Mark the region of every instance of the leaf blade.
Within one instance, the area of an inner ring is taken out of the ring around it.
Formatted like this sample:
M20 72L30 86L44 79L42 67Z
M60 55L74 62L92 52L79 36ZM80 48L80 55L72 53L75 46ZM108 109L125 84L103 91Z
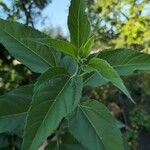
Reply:
M77 109L77 110L71 118L70 123L70 131L73 136L86 147L90 150L100 150L98 149L107 150L116 150L116 145L119 150L124 150L123 143L122 139L121 134L118 128L115 120L111 115L110 113L104 105L100 103L95 101L88 100L85 102L80 103Z
M109 50L103 51L98 53L97 57L103 59L104 59L113 66L120 75L128 75L132 74L135 70L150 70L150 54L143 53L128 49L118 49L114 50Z
M14 22L10 21L7 21L0 19L0 42L9 52L13 57L15 57L22 63L28 67L35 72L39 72L40 73L44 72L49 68L53 66L55 66L55 50L53 49L51 49L43 45L30 41L27 41L24 39L29 38L35 38L39 37L44 38L48 37L44 34L27 26Z
M61 150L65 150L63 149L68 150L89 150L82 145L72 136L68 133L62 136L62 142L63 143L59 144L59 149ZM54 142L50 142L46 148L46 150L52 150L50 149L54 150L57 150L58 148L57 142L56 141Z
M78 77L74 77L72 78L68 75L64 69L60 68L51 68L40 77L37 82L35 86L33 100L33 102L28 114L27 120L27 124L25 130L24 137L23 150L29 149L30 150L36 150L45 139L52 134L59 124L63 117L64 117L74 109L78 103L81 96L82 88L82 79Z
M49 47L52 47L58 49L59 51L72 57L75 58L77 57L76 49L74 45L66 41L65 41L58 39L43 38L39 39L41 38L36 38L38 39L29 39L32 40L38 43L45 45Z
M134 71L139 70L150 70L150 55L148 54L135 51L129 49L125 49L124 48L120 49L112 50L107 50L100 52L99 52L96 54L93 55L96 56L98 58L106 60L118 73L119 75L123 75L124 76L132 74ZM87 83L86 81L85 86L101 86L102 84L106 84L109 82L104 80L106 79L100 79L98 84L97 79L99 78L97 73L93 74L87 78L86 79ZM134 59L131 59L132 58Z
M95 71L106 80L107 80L111 82L112 82L112 84L119 88L126 96L130 98L132 102L134 102L125 86L122 80L115 70L114 70L112 66L108 65L110 64L105 61L105 60L97 58L94 58L90 60L87 69L86 67L87 72L89 69L89 72Z
M90 33L90 24L88 20L88 18L85 12L86 6L87 1L85 0L72 0L71 3L69 10L68 23L68 27L70 32L71 40L71 42L77 47L78 51L80 47L84 44L85 44L89 37Z
M1 96L0 97L0 133L7 132L11 132L15 133L19 131L19 130L23 130L24 126L26 113L30 105L30 103L32 99L33 89L33 85L27 85L14 90L5 94Z
M92 49L94 42L94 36L91 36L87 41L85 44L86 45L83 45L80 49L80 53L81 57L88 57L90 53L92 50Z

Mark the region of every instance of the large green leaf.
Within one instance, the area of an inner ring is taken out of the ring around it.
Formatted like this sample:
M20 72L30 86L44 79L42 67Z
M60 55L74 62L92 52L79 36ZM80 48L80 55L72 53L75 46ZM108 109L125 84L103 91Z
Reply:
M128 49L119 49L115 50L106 50L93 55L96 56L98 58L104 59L113 66L113 68L117 71L119 75L128 75L132 74L135 70L150 70L150 55L145 53L140 53L142 52L135 51ZM99 78L99 77L98 73L94 73L88 76L85 76L85 86L100 86L107 83L109 82L103 78Z
M7 93L1 96L0 97L0 133L7 132L17 132L21 130L24 126L26 113L28 109L29 108L33 93L33 85L29 85L17 89Z
M80 47L86 43L89 37L90 33L90 24L88 20L88 18L85 12L86 6L87 1L85 0L72 0L71 3L71 5L69 9L68 24L69 29L71 38L71 42L77 47L78 51Z
M92 100L84 102L83 102L79 105L77 109L73 115L70 120L70 124L69 125L71 134L82 144L90 150L124 150L122 137L117 125L116 121L110 113L108 109L102 104L96 101Z
M104 59L117 71L119 75L128 75L133 73L133 71L138 70L150 70L150 54L143 53L136 51L128 49L118 49L116 50L108 50L100 52L97 55L98 58Z
M27 120L27 124L25 130L24 137L23 150L37 150L37 149L47 137L51 135L58 126L61 120L73 110L77 105L80 99L82 91L82 78L74 76L75 77L70 77L63 68L52 68L47 71L40 77L35 85L33 100L32 106L31 107L28 113Z
M112 84L119 88L121 91L133 101L129 93L124 84L122 80L118 74L109 63L106 63L108 62L102 59L96 58L94 58L90 60L88 66L84 69L89 72L96 71L99 75L100 73L100 77L102 77L107 81L113 82L112 83Z
M44 45L42 45L38 43L27 40L25 39L28 38L47 38L49 37L44 34L39 32L40 31L35 30L30 27L14 22L10 21L7 21L0 19L0 43L8 50L11 55L15 57L22 63L28 67L32 70L40 73L45 71L52 66L55 66L55 55L54 57L55 52L53 48L50 48Z
M46 46L55 48L59 50L59 51L72 57L75 58L77 57L77 53L76 48L73 44L69 43L69 42L58 39L44 38L39 38L35 39L31 39L29 40L34 41L41 44L46 45Z

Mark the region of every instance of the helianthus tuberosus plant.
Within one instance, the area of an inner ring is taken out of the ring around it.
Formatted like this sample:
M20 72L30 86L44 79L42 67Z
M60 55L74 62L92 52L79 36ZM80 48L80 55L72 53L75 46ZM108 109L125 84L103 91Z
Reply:
M136 70L150 70L150 55L138 52L128 49L119 49L102 51L91 55L92 47L94 44L94 37L90 31L90 24L85 11L86 7L86 0L72 0L69 10L68 22L68 26L70 33L70 41L65 41L57 39L52 39L48 36L27 26L15 22L7 21L0 19L0 43L7 49L9 53L34 72L41 74L34 85L27 85L14 90L1 96L0 99L0 138L6 132L14 133L23 139L22 146L22 150L37 150L47 139L48 143L47 149L53 150L57 149L72 150L121 150L125 149L121 133L117 125L117 122L105 105L98 101L82 96L83 89L87 86L100 86L110 82L124 93L130 100L134 102L124 84L120 76L132 74ZM0 148L3 148L4 141L1 147ZM20 144L17 148L20 149ZM22 136L22 131L24 132Z

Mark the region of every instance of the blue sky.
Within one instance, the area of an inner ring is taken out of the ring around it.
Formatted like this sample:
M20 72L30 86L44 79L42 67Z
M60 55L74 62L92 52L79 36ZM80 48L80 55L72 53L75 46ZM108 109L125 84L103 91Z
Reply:
M67 20L68 10L70 2L70 0L52 0L52 3L50 4L42 11L43 17L46 16L47 18L44 25L41 25L40 23L36 25L36 29L37 27L40 31L41 30L45 27L49 27L51 26L56 28L57 27L61 27L62 30L65 36L66 36L68 32L67 25ZM143 14L147 15L150 14L150 5L147 5L145 9L144 10ZM8 4L12 1L9 0L2 0ZM5 18L3 13L2 15L0 12L0 17ZM40 22L39 20L38 22Z
M48 28L51 24L53 27L57 27L57 26L61 27L62 31L63 31L64 35L67 35L68 30L67 27L67 19L68 11L70 3L70 0L52 0L52 3L50 4L44 9L43 14L44 15L48 17L48 22L47 20L46 25ZM144 10L143 13L143 15L147 15L150 14L150 5L147 5ZM38 24L38 29L42 29L43 28L39 25Z
M52 4L51 2L43 11L42 9L42 13L43 17L47 17L45 22L44 26L39 22L42 22L38 20L39 24L36 25L36 29L37 27L40 31L41 30L45 27L51 27L49 26L56 27L61 27L62 31L63 31L64 35L67 35L68 30L67 29L67 20L68 10L70 2L70 0L52 0ZM11 0L1 0L4 2L9 5L11 5ZM5 20L6 16L7 15L0 13L0 18L4 18ZM0 10L1 12L1 8Z
M57 26L61 27L64 34L66 35L68 31L67 28L67 21L68 9L70 2L70 0L53 0L53 2L46 7L43 11L43 16L47 16L48 17L45 23L45 24L44 28L45 26L49 27L50 25L54 27L58 27ZM38 29L42 29L42 27L40 24L38 25L37 26Z

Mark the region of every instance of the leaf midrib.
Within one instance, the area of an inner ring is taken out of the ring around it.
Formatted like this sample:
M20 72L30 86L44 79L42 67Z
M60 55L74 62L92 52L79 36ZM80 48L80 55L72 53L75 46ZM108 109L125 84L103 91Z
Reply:
M49 65L52 66L49 62L42 57L36 53L30 48L28 47L23 43L16 38L10 34L5 30L4 31L1 27L1 30L7 34L12 38L16 40L17 42L23 46L28 49L37 56L39 57L45 62Z
M78 42L78 46L77 44L78 47L78 51L79 51L79 47L80 35L79 37L80 31L80 25L79 27L80 23L79 21L80 17L80 12L81 2L80 0L78 11L79 9L78 13L78 17L77 21L78 27L77 31L78 33L78 38L77 36L78 40L77 38Z
M128 64L116 65L111 65L115 68L120 67L127 67L140 65L149 65L150 63L138 63L134 64Z
M100 141L101 141L103 145L105 148L106 150L107 148L105 147L105 143L104 145L103 141L99 135L97 130L93 124L90 120L90 118L86 115L86 111L85 113L83 109L82 110L82 105L78 105L81 110L87 119L94 129L94 130L98 136Z
M46 119L49 113L54 107L56 103L58 98L62 92L65 88L68 83L71 79L70 77L68 81L67 79L67 81L61 90L56 97L53 103L48 111L45 116L42 122L35 135L33 139L34 139L37 137L39 131L43 124L43 123ZM32 144L31 142L29 149L32 147L33 143L34 140L32 140Z
M86 84L94 75L94 73L84 81L84 84Z
M67 52L69 55L74 57L75 56L76 56L75 48L74 45L71 44L71 43L61 40L60 41L60 42L64 42L64 43L69 45L71 48L70 50L74 50L70 52L74 52L73 53L73 55L69 52L71 51L67 51ZM40 44L43 45L48 46L46 47L50 47L57 48L55 47L50 45L52 44L48 41L50 43L43 43L40 41L35 41L35 42ZM63 49L59 48L57 49L61 49L61 50ZM54 40L53 38L52 40ZM59 42L59 41L58 40L58 42Z
M1 116L0 119L6 119L4 118L14 117L24 114L28 113L26 112L20 112L22 113L18 113L9 115Z

